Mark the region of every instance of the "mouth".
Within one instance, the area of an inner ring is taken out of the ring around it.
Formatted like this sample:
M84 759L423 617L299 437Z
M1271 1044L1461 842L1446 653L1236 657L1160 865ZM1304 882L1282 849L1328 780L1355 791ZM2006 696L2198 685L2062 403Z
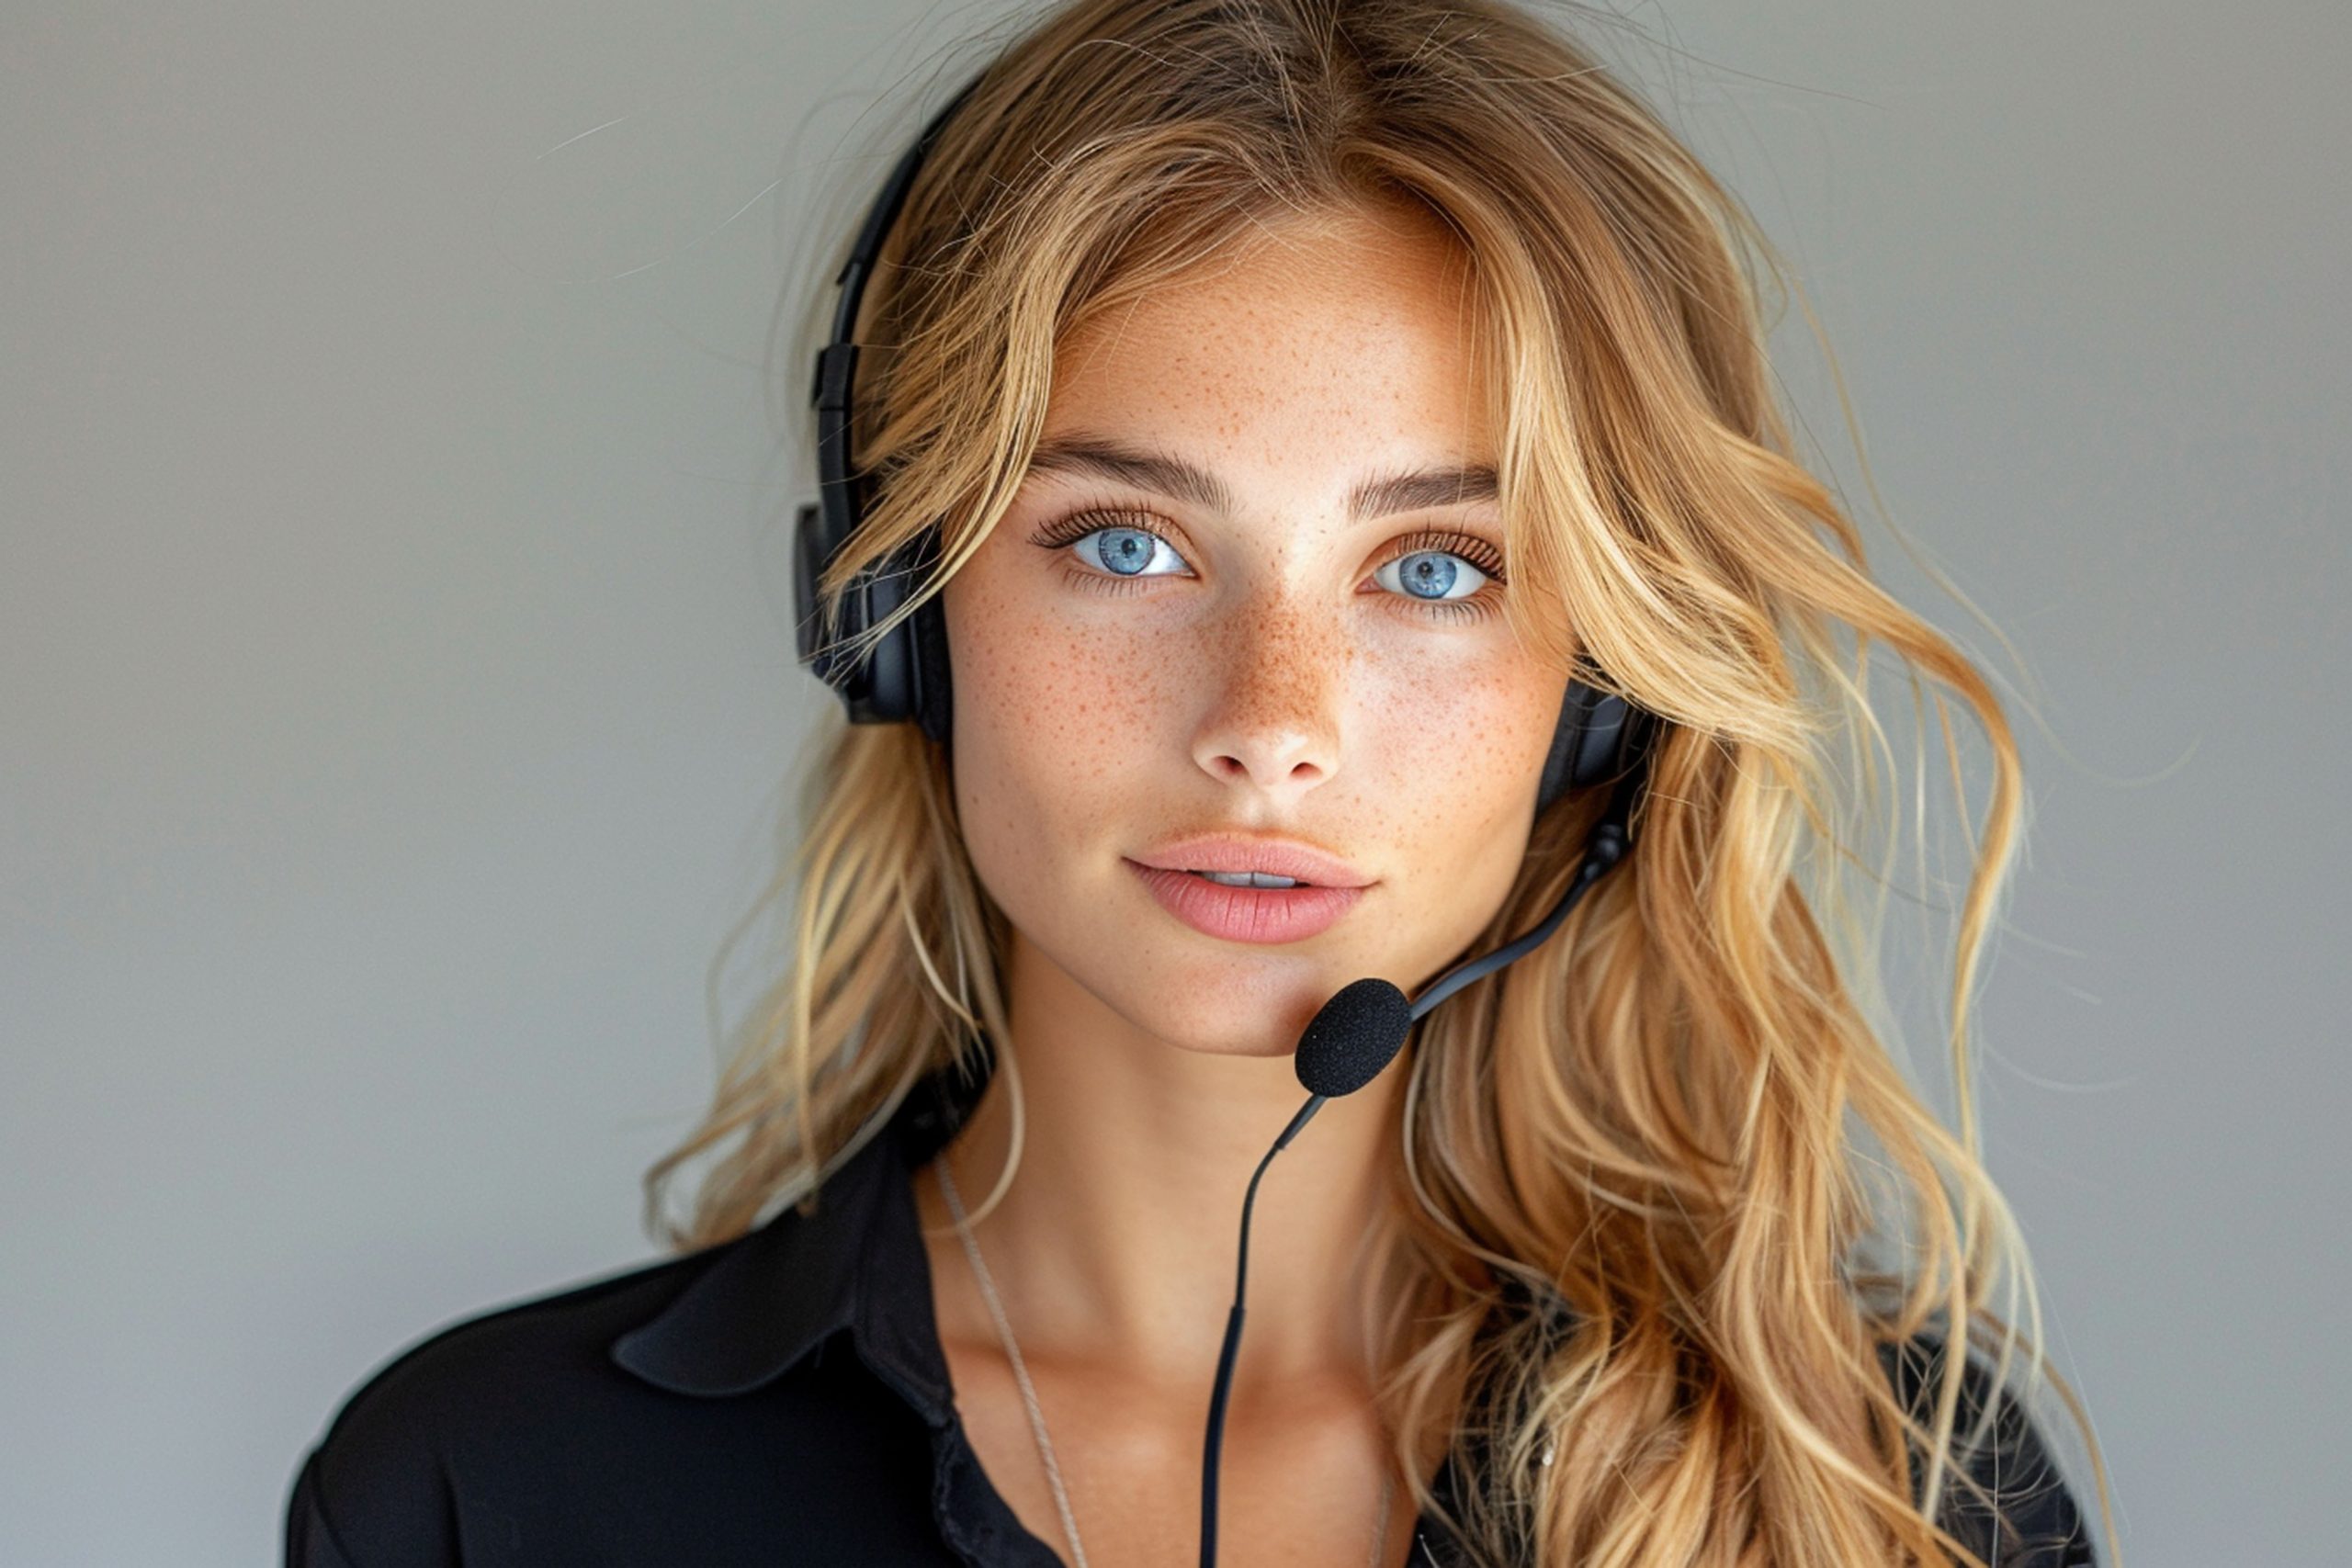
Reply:
M1335 926L1366 895L1367 887L1320 885L1270 874L1214 872L1151 866L1129 859L1125 863L1164 909L1194 931L1216 939L1255 944L1278 944L1306 941Z

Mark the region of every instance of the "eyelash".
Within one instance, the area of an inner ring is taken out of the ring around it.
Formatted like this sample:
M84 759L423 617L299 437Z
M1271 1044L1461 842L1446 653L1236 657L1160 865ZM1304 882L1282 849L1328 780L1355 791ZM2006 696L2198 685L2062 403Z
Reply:
M1477 623L1495 613L1505 583L1500 556L1487 541L1474 536L1442 531L1425 531L1403 536L1373 570L1423 553L1451 553L1469 562L1490 580L1478 592L1459 600L1432 600L1385 592L1382 596L1407 601L1431 620L1449 623ZM1059 550L1091 534L1111 529L1125 529L1150 535L1175 547L1176 541L1149 513L1124 509L1089 507L1069 513L1042 526L1030 542L1045 548ZM1069 575L1092 591L1116 594L1139 591L1140 583L1164 573L1112 576L1073 564Z

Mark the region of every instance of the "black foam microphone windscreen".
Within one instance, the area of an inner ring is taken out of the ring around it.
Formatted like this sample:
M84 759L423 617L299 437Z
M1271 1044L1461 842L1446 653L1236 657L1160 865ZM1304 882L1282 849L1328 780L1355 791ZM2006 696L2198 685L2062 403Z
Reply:
M1294 1055L1295 1070L1301 1084L1314 1094L1330 1099L1350 1094L1368 1085L1391 1062L1405 1043L1413 1019L1406 994L1390 981L1375 976L1353 981L1330 998L1302 1033Z

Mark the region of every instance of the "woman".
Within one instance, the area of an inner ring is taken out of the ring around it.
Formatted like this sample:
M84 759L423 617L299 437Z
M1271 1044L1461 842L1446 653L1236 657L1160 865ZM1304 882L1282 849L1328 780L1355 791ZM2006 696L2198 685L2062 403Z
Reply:
M1212 1525L1227 1563L2064 1563L2093 1562L2086 1523L2026 1410L2045 1372L2027 1254L1980 1161L1966 1081L1967 991L2020 815L2018 755L1998 701L1954 647L1870 581L1852 525L1790 454L1745 264L1769 254L1736 204L1586 51L1500 0L1070 0L1003 50L926 138L849 329L855 342L854 534L808 563L831 638L819 664L850 696L881 639L924 626L920 713L831 732L808 784L790 965L746 1031L706 1123L648 1174L649 1215L686 1160L711 1156L673 1259L445 1328L355 1393L300 1475L287 1521L292 1562L1191 1562ZM1960 921L1951 1032L1962 1123L1948 1134L1902 1078L1873 1018L1870 929L1838 896L1881 799L1862 654L1873 641L1967 705L1989 739L1996 777ZM1245 1191L1299 1102L1301 1032L1343 987L1376 976L1408 992L1533 929L1573 885L1590 893L1532 950L1429 1010L1394 1062L1327 1107L1268 1171L1249 1238L1248 1323L1204 1466L1203 1440ZM1640 790L1554 787L1582 693L1632 704ZM1631 851L1597 881L1578 871L1630 799ZM843 613L858 581L906 590L873 625Z

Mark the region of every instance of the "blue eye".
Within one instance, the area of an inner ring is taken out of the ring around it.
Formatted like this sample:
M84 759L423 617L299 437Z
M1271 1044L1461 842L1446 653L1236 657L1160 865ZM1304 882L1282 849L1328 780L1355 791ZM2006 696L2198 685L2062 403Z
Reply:
M1097 527L1069 542L1072 553L1096 570L1119 578L1144 575L1158 553L1182 567L1182 560L1164 538L1148 530L1125 526Z
M1489 581L1485 571L1452 551L1422 549L1393 559L1374 571L1375 581L1425 602L1446 602L1472 597ZM1459 584L1467 590L1460 594L1448 592Z

